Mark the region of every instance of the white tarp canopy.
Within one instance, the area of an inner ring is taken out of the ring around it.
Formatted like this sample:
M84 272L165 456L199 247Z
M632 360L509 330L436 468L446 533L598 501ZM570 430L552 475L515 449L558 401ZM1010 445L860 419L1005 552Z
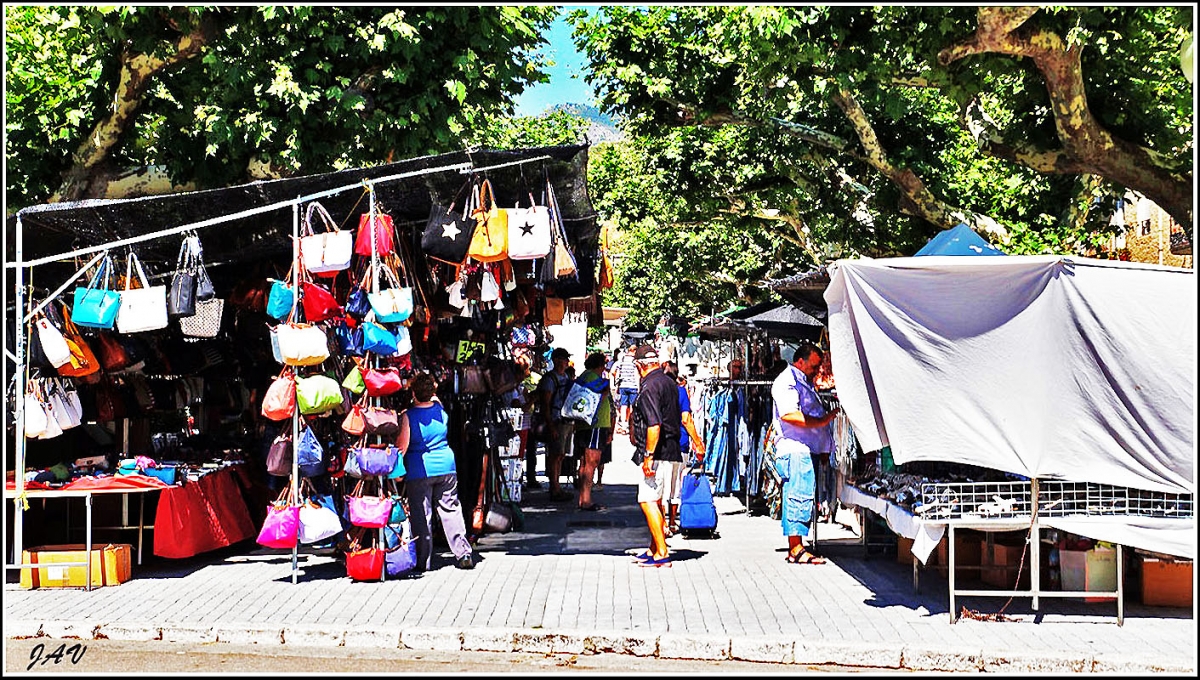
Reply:
M1063 256L929 257L837 261L826 294L832 365L839 398L865 451L890 445L895 462L949 461L986 467L1034 478L1097 483L1172 493L1194 493L1196 341L1196 284L1192 270Z

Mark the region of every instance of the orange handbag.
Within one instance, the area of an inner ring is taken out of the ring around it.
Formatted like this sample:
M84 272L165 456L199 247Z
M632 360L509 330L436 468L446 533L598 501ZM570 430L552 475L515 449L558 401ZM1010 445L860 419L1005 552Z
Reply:
M70 311L66 304L62 304L62 313L64 325L62 334L71 352L71 359L69 363L59 367L57 371L60 376L76 378L86 378L94 376L94 379L87 379L82 382L95 382L101 367L101 363L80 334L70 317Z
M468 256L480 262L494 262L507 259L508 243L508 218L507 211L498 207L489 180L483 180L479 190L479 206L472 214L478 221L468 249Z

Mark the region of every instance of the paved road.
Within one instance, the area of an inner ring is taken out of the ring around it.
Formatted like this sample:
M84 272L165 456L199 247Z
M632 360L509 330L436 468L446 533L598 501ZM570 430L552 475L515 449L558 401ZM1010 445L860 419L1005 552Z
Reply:
M89 592L55 589L24 591L9 583L4 598L4 637L44 636L243 644L358 647L580 654L605 651L645 657L822 664L922 670L1196 672L1196 631L1194 612L1127 604L1125 626L1116 626L1115 604L1043 599L1041 616L1033 616L1027 599L1014 601L1006 611L1016 622L961 621L950 626L944 580L932 572L923 578L921 592L913 592L910 569L883 558L866 559L860 549L837 544L854 540L846 530L823 524L820 535L831 539L828 565L798 566L783 562L785 541L776 522L761 516L747 516L737 498L717 498L721 538L714 540L671 538L675 564L669 569L639 569L623 551L648 542L633 485L639 470L628 461L627 444L620 444L596 498L607 508L597 513L577 512L572 504L551 504L543 491L525 499L526 531L482 537L475 571L453 569L447 552L435 561L435 570L418 578L353 584L338 561L322 554L302 554L299 583L292 584L290 554L245 544L184 561L161 560L136 570L132 582ZM999 610L1004 598L964 599L961 604L985 612Z

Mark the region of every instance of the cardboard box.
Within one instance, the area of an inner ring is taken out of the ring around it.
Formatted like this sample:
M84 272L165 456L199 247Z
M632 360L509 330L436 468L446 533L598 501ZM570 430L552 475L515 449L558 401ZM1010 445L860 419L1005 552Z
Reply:
M913 539L908 538L901 536L897 536L897 542L896 561L900 564L911 566L915 558L912 553Z
M1016 583L1017 569L1026 547L1023 542L1014 545L995 541L989 547L985 540L982 546L981 562L983 567L980 578L984 583L1006 589L1029 589L1031 566L1028 556L1020 575L1020 582Z
M1059 549L1060 581L1062 591L1098 591L1115 592L1117 588L1116 573L1116 550L1104 550L1094 549L1085 551L1067 550ZM1103 598L1083 598L1088 602L1108 602L1112 600Z
M1143 557L1141 567L1142 602L1151 606L1166 606L1191 608L1193 604L1193 567L1191 561L1169 561Z
M85 566L53 566L57 563L83 563L88 559L83 544L47 545L24 550L22 554L22 564L48 565L34 569L21 569L20 582L22 588L55 587L86 587ZM132 546L128 544L92 544L92 555L91 586L117 585L130 579Z

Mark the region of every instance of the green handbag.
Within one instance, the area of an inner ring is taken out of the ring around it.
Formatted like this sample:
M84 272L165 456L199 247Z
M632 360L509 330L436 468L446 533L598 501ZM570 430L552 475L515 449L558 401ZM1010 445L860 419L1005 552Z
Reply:
M309 377L296 379L296 399L301 415L311 415L325 413L341 405L342 401L342 394L339 384L335 380L324 375L317 375Z
M346 377L340 385L355 394L361 394L365 391L366 386L358 366L355 366Z

